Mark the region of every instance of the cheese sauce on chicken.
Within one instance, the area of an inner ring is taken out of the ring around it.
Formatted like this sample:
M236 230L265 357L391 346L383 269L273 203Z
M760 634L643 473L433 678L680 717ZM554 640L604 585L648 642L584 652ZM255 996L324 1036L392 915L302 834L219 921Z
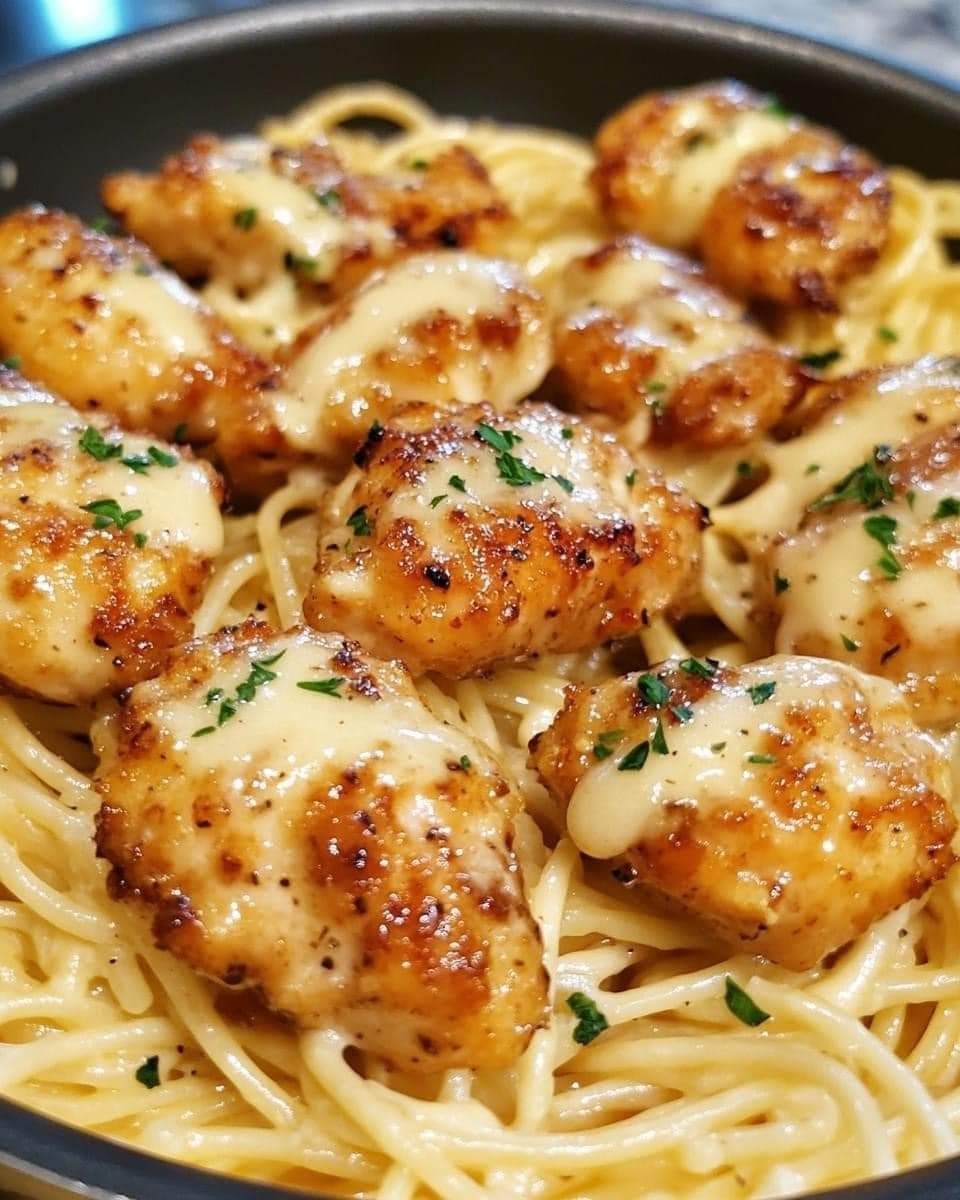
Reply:
M193 460L189 451L140 435L127 434L100 416L88 420L9 372L0 372L0 560L3 564L4 603L0 608L0 676L13 688L62 703L85 703L105 690L117 690L158 670L168 650L192 634L191 612L199 604L211 561L223 546L220 482L207 464Z
M362 1047L404 1069L433 1072L459 1066L490 1067L513 1062L546 1014L546 981L537 929L525 905L510 832L521 801L483 746L428 713L401 664L378 661L341 637L298 630L279 636L251 622L189 644L163 675L134 689L121 711L96 728L93 739L103 759L96 783L103 799L97 830L97 848L113 865L112 892L150 916L158 944L223 984L254 989L266 1004L301 1028L340 1026Z
M333 496L320 533L317 573L305 606L307 619L321 629L343 629L382 655L401 657L415 674L430 669L461 677L509 658L583 648L642 630L655 615L688 604L697 584L701 510L682 490L634 464L615 439L544 404L528 403L506 418L483 406L446 415L421 406L372 431L353 470Z
M778 656L733 669L706 660L672 660L646 672L588 687L569 687L562 709L551 728L534 741L533 761L544 782L567 807L567 830L583 854L613 862L618 881L648 887L682 905L728 941L795 969L807 969L903 901L923 894L955 861L949 844L957 825L949 805L950 766L935 741L914 726L906 703L893 685L843 665L813 658Z

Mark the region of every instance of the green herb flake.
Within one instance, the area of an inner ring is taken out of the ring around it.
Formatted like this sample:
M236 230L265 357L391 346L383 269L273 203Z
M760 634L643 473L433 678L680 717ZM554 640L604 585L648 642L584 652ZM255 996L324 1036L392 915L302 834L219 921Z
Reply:
M472 764L470 758L464 754L459 758L458 763L459 766L462 771L467 772L471 769Z
M283 257L284 267L290 271L303 271L306 273L314 273L317 269L318 265L318 260L308 257L298 256L287 250Z
M628 488L632 489L636 481L638 472L637 472L636 468L625 476L625 482Z
M147 545L149 535L143 532L137 532L134 536L134 542L137 548L142 549Z
M790 111L777 96L771 96L766 102L762 109L764 113L784 119L789 119L792 115Z
M749 478L756 472L757 468L749 462L745 461L741 461L737 463L736 470L737 475L742 478Z
M570 480L563 476L558 474L551 475L551 479L555 482L568 494L572 494L574 490L574 485Z
M345 681L344 677L334 677L318 680L298 681L296 686L301 689L310 692L334 697L341 698L340 689Z
M710 747L711 752L715 754L721 754L726 747L727 743L724 741L720 742L712 743Z
M574 430L569 427L564 427L561 431L561 435L564 440L571 440L574 435Z
M845 649L849 652L857 652L860 648L860 643L841 632L840 639Z
M508 485L518 487L531 485L546 479L546 475L537 469L529 466L511 453L504 452L497 455L496 462L499 475Z
M134 273L138 276L146 277L153 275L153 268L151 264L144 262L138 262L134 268Z
M744 1024L753 1027L759 1026L770 1018L770 1014L761 1009L752 999L746 991L738 985L734 979L728 975L725 981L725 1001L728 1011Z
M464 493L466 492L466 485L464 480L458 475L454 474L449 478L448 483L450 487L459 492Z
M216 687L209 690L205 696L204 703L209 706L211 704L215 703L224 697L225 693L224 688Z
M476 433L478 437L500 453L506 453L522 441L521 437L509 430L501 431L484 422L477 422L476 427Z
M877 561L877 566L889 579L895 579L903 571L903 566L889 548L896 542L897 520L886 515L875 515L864 519L863 528L867 534L884 548L883 553Z
M692 720L694 716L694 711L692 707L686 705L670 706L670 711L679 723L684 724Z
M890 550L885 550L877 561L877 566L886 577L892 580L897 578L903 571L903 565Z
M766 681L746 688L754 706L758 706L764 703L772 697L775 691L777 686L775 681Z
M441 503L448 498L446 494L439 494L430 500L430 505L431 509L436 509L439 505Z
M320 205L329 211L334 212L342 210L342 199L339 193L336 189L329 189L321 193L314 192L315 198Z
M775 755L752 753L747 756L747 762L757 765L770 765L775 764L776 760Z
M954 517L960 515L960 498L954 497L944 497L938 504L936 509L933 514L933 520L939 520Z
M575 992L568 996L566 1002L568 1007L577 1019L573 1032L573 1041L582 1046L588 1045L609 1027L609 1023L594 1001L581 992Z
M800 357L800 363L813 369L822 370L828 368L843 357L843 351L835 347L819 352L812 352Z
M680 661L679 666L685 673L698 678L709 680L715 675L718 664L711 659L701 660L693 657L689 657Z
M652 394L664 394L667 390L667 384L661 381L653 380L647 382L644 386L646 392Z
M3 360L2 366L9 370L16 371L20 371L22 359L18 356L10 356Z
M893 329L886 325L877 326L876 333L878 338L888 343L893 343L899 340L899 334Z
M97 232L104 233L110 232L113 228L113 222L112 218L105 214L101 214L90 221L90 228Z
M80 436L78 443L80 450L98 461L104 461L121 456L123 452L121 444L108 442L97 428L93 426L87 426Z
M188 430L188 426L186 422L181 422L174 429L172 437L172 441L176 444L181 445L187 441Z
M412 159L410 166L412 170L419 171L424 171L428 169L429 165L428 160L421 158Z
M206 736L216 732L216 726L212 725L208 725L198 729L191 735L194 737Z
M233 215L233 225L244 231L249 231L256 224L258 216L258 211L256 207L247 207L236 211Z
M623 738L625 731L621 729L615 729L601 732L593 746L592 751L595 758L599 760L603 760L611 756L615 747Z
M637 689L646 702L658 708L668 704L670 697L670 689L658 677L648 673L639 676L637 680Z
M131 470L138 474L146 474L151 464L148 455L130 455L122 458L121 462Z
M808 476L816 474L822 469L821 464L815 463L810 463L806 468L804 474Z
M651 743L651 747L655 753L662 755L668 755L669 751L662 722L662 718L658 716L655 732Z
M875 446L872 460L862 463L847 474L830 490L809 506L814 511L847 501L859 502L869 509L877 508L894 497L893 489L887 473L877 469L889 461L889 449L884 446Z
M156 446L152 445L148 447L147 453L151 461L158 466L165 468L172 468L176 466L179 460L176 455L170 453L162 450Z
M775 569L773 583L774 581L774 590L776 595L781 595L790 588L790 580L781 575L778 569Z
M135 1073L136 1081L150 1090L160 1085L161 1081L159 1073L159 1055L150 1055L137 1069Z
M911 511L914 511L916 499L916 494L915 490L911 489L905 493L905 498Z
M141 509L122 510L116 500L108 498L90 502L79 507L94 516L94 529L101 530L112 524L121 530L134 521L141 517L143 513Z
M219 708L217 713L216 726L206 726L193 732L193 737L204 736L213 732L235 716L241 705L250 703L261 687L277 678L277 673L269 669L283 657L286 651L282 650L272 656L252 661L248 677L236 687L234 696L227 696L222 689L218 688L208 691L204 702L207 706L219 700Z
M358 536L370 536L374 530L368 519L366 506L362 505L353 511L347 519L346 524Z
M617 771L634 771L642 769L646 762L650 751L649 742L645 741L633 747L617 765Z

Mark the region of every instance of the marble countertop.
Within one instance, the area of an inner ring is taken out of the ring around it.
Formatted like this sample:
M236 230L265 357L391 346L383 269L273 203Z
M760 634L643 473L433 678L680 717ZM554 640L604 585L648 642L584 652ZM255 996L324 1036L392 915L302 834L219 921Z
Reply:
M902 64L960 87L960 0L658 0L664 7L681 8L741 18L824 39ZM257 6L255 0L82 0L0 0L0 70L123 33L197 16ZM541 1L549 9L550 0Z

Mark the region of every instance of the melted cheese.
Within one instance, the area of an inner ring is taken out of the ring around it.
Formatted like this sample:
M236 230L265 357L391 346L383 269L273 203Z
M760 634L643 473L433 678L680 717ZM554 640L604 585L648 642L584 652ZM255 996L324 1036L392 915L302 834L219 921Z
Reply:
M624 740L614 755L591 766L573 791L567 815L568 832L581 852L598 859L614 858L646 840L666 833L675 823L675 809L691 809L698 813L733 803L739 809L766 809L770 783L770 765L748 761L751 754L762 753L768 737L782 732L783 716L788 709L812 710L823 706L848 708L852 694L838 684L852 678L862 699L878 705L904 707L894 685L822 659L774 657L740 667L737 682L718 688L693 705L694 716L687 724L669 726L667 756L651 751L642 770L619 770L619 766L637 741ZM854 797L875 786L879 790L886 786L880 770L864 754L832 741L819 743L813 733L809 739L810 755L831 761L838 786ZM773 680L777 688L769 700L755 705L746 688Z
M779 600L782 618L776 639L777 650L786 652L800 646L812 634L821 636L831 647L831 656L857 662L857 651L844 648L842 634L856 642L863 638L871 610L882 608L894 614L911 644L955 646L960 626L960 553L951 542L937 553L936 542L947 522L931 521L940 498L960 496L960 473L938 478L934 484L916 483L912 505L904 499L886 504L877 512L896 521L896 540L890 550L905 566L897 578L889 578L876 566L883 549L863 528L867 514L860 508L833 519L821 533L814 529L800 532L777 550L778 571L791 583ZM931 561L922 553L925 546L932 548ZM914 549L921 551L921 560L912 562Z
M165 467L151 462L144 472L136 472L116 458L100 461L81 450L78 441L89 423L67 406L32 396L23 402L22 394L10 393L0 405L0 457L35 446L47 449L53 466L42 474L30 470L30 502L62 506L87 519L78 506L102 499L115 499L123 510L141 509L143 514L128 526L130 532L147 534L151 547L174 544L187 546L203 557L214 557L223 547L223 524L209 466L180 456L174 448L142 436L110 434L107 441L122 445L123 457L147 457L150 446L178 457L175 466ZM0 500L19 503L25 484L18 471L0 472Z
M505 314L518 298L519 275L513 266L469 254L437 254L413 257L371 278L293 363L288 376L294 395L280 406L280 426L293 445L308 451L322 451L324 409L370 386L390 389L389 369L378 368L375 359L377 353L403 352L409 326L441 313L465 325L481 315ZM532 323L508 352L471 344L445 365L441 378L423 381L428 394L467 404L485 401L502 408L532 391L540 382L549 364L549 341L544 331ZM409 399L424 399L423 388L415 388Z
M731 181L741 160L747 155L782 143L794 131L795 125L781 116L757 110L740 113L715 137L708 132L674 164L662 203L669 232L668 244L686 247L695 243L706 214L718 192ZM709 113L698 111L699 106L690 104L688 117L691 136L702 127L709 130L713 120Z
M711 515L714 527L757 549L767 544L777 533L795 528L806 506L829 489L855 467L869 458L877 444L894 446L960 419L960 378L949 363L933 364L928 359L891 373L827 413L809 432L781 445L769 445L763 456L770 469L770 479L743 501L714 509Z

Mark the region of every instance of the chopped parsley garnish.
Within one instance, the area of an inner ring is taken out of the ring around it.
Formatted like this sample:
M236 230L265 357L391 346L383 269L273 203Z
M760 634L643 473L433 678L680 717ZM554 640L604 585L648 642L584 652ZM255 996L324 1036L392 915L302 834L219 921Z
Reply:
M154 445L149 445L147 452L148 456L153 463L164 468L171 468L177 465L178 461L177 456L162 450Z
M2 366L7 369L15 371L19 370L21 366L21 358L18 356L10 356L3 360Z
M561 435L564 440L570 440L574 437L574 432L572 428L568 427L564 427L561 431Z
M459 768L465 772L470 771L472 764L470 758L464 754L459 758L458 762Z
M571 494L574 490L574 485L570 480L563 476L558 474L554 474L550 478L559 485L566 493Z
M754 706L758 706L764 703L771 698L775 691L777 686L775 681L766 681L746 688Z
M448 483L451 488L462 493L466 493L466 485L464 480L458 475L454 474L449 478Z
M725 982L725 1002L728 1009L738 1020L747 1025L753 1027L759 1026L770 1018L770 1014L761 1009L752 999L746 991L738 985L734 979L728 975Z
M219 701L219 707L215 726L206 726L196 730L192 736L197 737L209 734L221 727L236 715L241 705L251 703L260 687L277 678L277 673L269 669L283 657L287 651L283 650L269 657L253 661L247 678L237 685L233 696L226 696L223 689L217 688L209 690L204 702L208 706Z
M646 392L653 394L661 394L667 392L667 384L661 381L649 381L644 385Z
M757 468L749 462L745 461L741 461L737 463L736 470L738 476L742 478L749 478L754 474Z
M792 115L789 109L784 105L780 99L775 96L771 96L769 100L764 105L762 111L767 114L786 119Z
M960 498L954 497L945 497L939 502L933 515L933 519L938 520L953 517L960 515Z
M804 473L808 476L818 473L821 469L821 465L817 463L811 463L806 468Z
M427 169L429 165L428 159L418 158L411 161L411 169L418 171L423 171Z
M889 447L877 445L874 449L872 461L864 462L846 475L830 490L810 505L811 510L817 510L846 501L859 502L869 509L878 507L893 498L894 493L887 473L877 469L890 460Z
M646 762L649 755L650 747L649 742L645 741L633 747L617 765L617 771L633 771L642 769Z
M717 754L721 753L726 747L727 743L723 740L722 742L711 743L710 749L712 753Z
M248 231L256 224L258 216L258 211L256 207L247 207L236 211L233 216L233 224L241 230Z
M334 189L329 189L323 193L315 192L314 194L319 204L330 211L339 211L342 207L342 200L339 192Z
M625 731L621 729L602 731L598 734L592 750L594 757L599 760L607 759L612 754L615 747L623 737Z
M899 337L898 333L887 325L882 325L877 327L876 333L878 338L889 343L893 343L897 341Z
M747 756L747 762L758 765L773 765L776 761L775 756L767 754L752 753Z
M905 498L910 509L913 511L915 507L916 498L916 494L915 490L911 489L905 493Z
M366 511L366 506L362 505L352 512L346 521L347 526L350 527L357 536L369 536L373 533L373 528L368 519Z
M95 426L88 426L81 435L78 443L81 450L98 461L104 461L121 456L123 452L121 444L107 442L100 431Z
M688 136L684 143L684 147L685 153L690 153L702 145L708 143L710 139L704 133L696 132Z
M141 549L145 547L148 541L148 534L141 532L134 533L134 542L137 548Z
M141 262L134 267L134 273L139 276L150 276L153 272L153 268L149 263Z
M566 1002L568 1007L577 1019L573 1032L574 1041L583 1046L587 1045L596 1038L609 1027L609 1023L594 1001L581 992L575 992L568 996Z
M632 489L637 477L637 470L635 469L625 476L625 481L628 488Z
M683 705L671 706L670 711L681 724L685 724L694 718L694 711L691 706Z
M849 652L854 652L860 649L860 643L859 643L842 632L840 636L843 647Z
M430 504L431 509L434 509L447 498L447 494L439 494L431 499Z
M513 447L522 441L521 437L509 430L500 431L484 422L478 422L476 426L476 433L480 438L494 449L501 453L509 452Z
M777 568L774 573L774 589L776 595L780 595L790 588L790 581L779 573Z
M122 510L116 500L110 499L103 499L79 506L94 516L94 529L101 530L112 524L121 530L134 521L141 517L143 513L141 509Z
M334 677L319 680L298 681L296 687L311 692L340 698L340 688L345 681L344 677Z
M505 452L497 455L496 463L500 477L511 486L529 486L534 483L541 482L546 478L545 474L537 469L529 466L511 453Z
M181 444L186 443L188 431L188 426L186 422L181 422L174 428L172 440L177 444Z
M111 231L113 227L113 223L112 218L105 214L101 214L90 221L90 228L97 232L105 233Z
M646 702L657 707L665 706L670 700L670 690L664 682L648 672L638 677L637 688Z
M313 258L300 256L296 255L289 251L286 251L283 258L284 267L288 270L301 270L308 273L314 273L318 266L318 261Z
M710 659L702 660L692 657L688 657L679 663L680 669L690 675L703 679L711 679L716 672L718 664Z
M159 1086L161 1082L159 1072L159 1055L151 1055L136 1069L135 1076L137 1082L149 1089Z
M663 755L669 754L669 749L666 741L665 734L662 722L662 718L658 715L656 729L651 744L652 749L656 753Z
M888 516L880 515L875 515L864 519L863 526L866 533L883 547L883 553L876 564L888 578L894 579L902 572L903 566L889 548L896 542L897 520Z
M835 347L819 352L812 352L802 356L799 361L804 365L808 366L814 369L825 369L837 362L843 355L843 351Z

